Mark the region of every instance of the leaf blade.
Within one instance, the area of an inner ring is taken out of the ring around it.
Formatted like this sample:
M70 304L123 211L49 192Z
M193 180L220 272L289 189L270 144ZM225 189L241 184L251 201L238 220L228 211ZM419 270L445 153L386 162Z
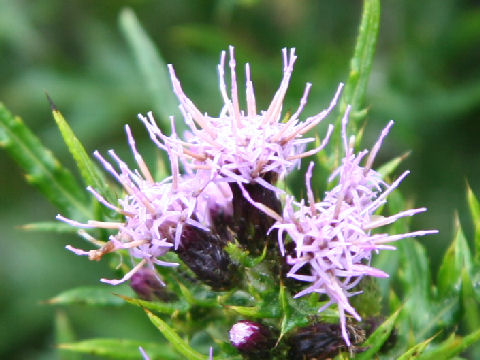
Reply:
M160 117L162 128L167 128L169 117L179 115L177 100L172 92L169 77L166 68L166 64L158 50L151 39L141 25L133 10L129 8L126 8L121 11L119 18L119 26L135 58L144 81L147 85L150 91L155 111Z
M91 212L83 190L79 185L71 173L66 169L60 163L23 122L19 117L14 117L0 102L0 147L4 147L25 172L27 181L35 186L45 195L48 200L67 216L81 220L85 220L91 218Z
M184 340L164 321L149 311L145 309L145 311L150 320L154 325L164 336L175 349L179 353L189 360L205 360L207 357L199 353L195 350Z
M107 185L106 179L87 153L84 147L71 128L59 110L54 105L50 98L49 98L52 108L53 117L59 129L63 139L76 163L85 184L94 188L112 204L116 201L115 197L110 189Z

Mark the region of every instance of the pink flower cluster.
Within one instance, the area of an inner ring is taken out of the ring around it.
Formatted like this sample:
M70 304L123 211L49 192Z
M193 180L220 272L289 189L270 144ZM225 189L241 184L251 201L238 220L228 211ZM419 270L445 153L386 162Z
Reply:
M374 158L393 123L389 123L370 152L366 151L355 154L353 150L354 138L348 139L346 129L348 109L342 122L342 136L345 154L342 164L331 176L330 181L338 179L337 185L327 192L322 201L316 203L310 181L313 171L313 162L306 173L307 201L297 202L291 195L286 195L282 215L252 198L244 185L255 184L278 196L285 193L274 184L300 165L301 159L317 153L325 147L333 130L333 125L329 125L324 138L316 148L305 150L316 138L304 136L324 119L335 106L343 86L339 86L329 106L316 115L300 120L301 113L306 104L311 84L307 84L297 110L282 122L282 106L296 59L294 50L283 50L283 76L279 88L268 108L262 112L257 109L249 65L245 65L246 83L246 110L242 110L239 103L234 50L230 47L229 67L231 88L228 93L225 78L226 53L222 52L218 67L220 91L224 104L218 116L213 117L201 112L185 94L170 64L169 68L174 91L180 103L179 107L189 131L181 139L177 134L171 118L172 135L167 136L158 127L151 113L138 116L146 127L153 142L170 156L171 176L159 182L154 179L136 147L130 128L126 127L127 138L138 167L133 171L111 150L109 154L115 163L116 168L96 151L95 155L105 168L123 187L125 196L112 205L93 189L88 189L100 203L124 216L124 222L90 221L84 224L58 215L58 219L78 227L116 229L117 233L104 244L85 236L101 248L87 251L67 246L74 253L98 260L105 254L120 249L127 249L132 259L140 260L121 280L101 280L111 284L123 283L144 265L154 270L154 265L176 266L161 259L167 252L181 248L184 230L190 226L207 233L211 232L215 214L220 210L222 214L233 216L233 202L232 185L240 189L247 203L264 212L276 221L270 230L277 229L280 252L291 267L287 276L311 284L295 297L316 292L327 296L329 300L320 310L337 303L344 340L350 345L346 327L345 311L359 321L359 316L347 299L354 294L353 289L364 275L384 277L388 274L370 266L371 253L395 248L388 243L404 238L429 234L435 231L420 231L396 235L381 233L372 234L373 229L389 224L404 216L410 216L426 210L422 208L405 211L389 217L376 216L376 211L384 204L389 193L395 189L408 173L406 172L390 185L384 182L379 174L372 169ZM291 254L285 251L285 242L294 242L295 250Z
M379 173L371 169L375 156L394 121L389 122L366 159L364 166L359 165L368 153L367 149L355 155L353 149L354 137L347 139L346 127L349 109L347 109L342 125L342 137L345 150L345 156L340 167L332 173L329 182L338 177L338 184L325 194L323 200L319 202L315 201L311 185L313 162L311 162L306 175L307 198L308 204L303 201L297 203L291 196L287 198L282 214L272 228L278 229L278 239L281 252L285 256L285 232L295 245L295 253L287 255L287 263L292 266L286 276L312 284L305 289L296 294L296 298L312 293L326 294L329 299L319 312L333 304L337 304L343 336L347 345L350 345L346 324L345 311L357 320L361 321L360 316L349 303L348 298L359 293L351 292L364 276L389 277L386 273L370 266L371 254L380 250L395 250L393 246L387 244L401 239L435 233L437 231L421 231L392 235L385 233L371 233L372 230L394 222L402 217L414 215L427 210L423 208L407 210L388 217L375 215L376 211L386 203L386 198L410 172L405 172L390 185L386 184Z

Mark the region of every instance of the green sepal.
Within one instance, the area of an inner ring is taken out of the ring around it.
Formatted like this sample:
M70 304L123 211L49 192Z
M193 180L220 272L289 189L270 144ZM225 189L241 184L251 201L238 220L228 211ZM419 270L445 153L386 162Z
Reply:
M208 356L200 354L195 350L184 340L164 321L158 317L148 310L145 309L145 311L150 320L154 325L164 336L179 354L183 355L186 359L191 360L204 360L208 358Z
M107 182L103 174L98 168L87 153L84 147L60 112L53 103L51 99L47 96L51 105L53 117L59 129L63 139L76 163L85 185L91 186L109 201L110 203L115 204L117 200L112 190L107 186Z
M46 301L46 303L54 305L81 304L79 305L111 306L121 306L126 303L112 292L121 293L124 295L132 295L132 291L129 286L124 286L116 286L114 289L110 286L83 286L67 290Z
M19 117L14 117L0 102L0 146L6 149L12 157L26 173L25 177L27 181L35 186L45 195L47 199L59 209L64 215L80 221L91 218L91 212L83 189L77 182L69 170L63 167L48 149L43 146L41 142L30 130Z
M356 355L355 360L365 360L374 358L374 355L377 354L380 349L385 342L388 338L393 329L398 316L402 310L402 308L400 308L394 313L379 326L369 337L362 345L368 347L368 349L360 354Z
M150 360L178 360L178 356L174 353L171 350L167 345L156 342L145 342L136 340L122 339L95 338L76 342L60 344L56 346L61 349L79 353L111 358L116 359L132 359L137 360L141 358L139 347L143 348L150 358Z

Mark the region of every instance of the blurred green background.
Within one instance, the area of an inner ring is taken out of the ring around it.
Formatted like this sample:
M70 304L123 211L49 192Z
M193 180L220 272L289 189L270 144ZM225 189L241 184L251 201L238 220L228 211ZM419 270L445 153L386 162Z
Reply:
M44 93L48 92L89 151L115 148L123 158L130 159L123 131L123 124L130 123L142 151L151 162L156 154L135 114L155 109L156 103L119 27L119 16L125 6L132 8L168 63L172 63L187 93L201 110L217 115L221 105L216 70L220 52L230 44L236 47L237 63L250 62L259 105L265 106L272 97L281 77L281 47L296 47L298 58L284 108L295 109L307 81L314 83L305 115L320 111L328 103L339 81L346 81L361 11L361 1L269 0L152 1L146 0L48 0L42 1L0 0L0 100L15 114L21 116L63 163L74 167L53 120ZM372 144L379 131L390 118L397 122L383 147L378 164L407 151L413 151L399 170L411 169L413 174L400 186L405 195L419 206L428 206L429 212L414 219L413 229L438 228L441 234L421 241L428 247L432 265L435 269L452 236L453 214L458 211L467 234L471 234L465 201L465 186L467 179L476 194L480 194L480 146L478 142L480 127L480 5L477 1L442 0L383 0L379 42L367 94L368 114L364 147ZM51 359L57 356L53 347L55 308L41 303L62 290L79 285L97 284L99 277L112 275L105 262L95 263L73 255L64 249L65 244L79 242L68 235L28 233L17 228L26 222L52 220L57 212L39 193L24 182L22 172L5 152L0 152L0 224L2 231L0 242L0 359ZM98 309L74 307L65 310L79 338L102 336L155 340L159 335L140 311L125 312L112 308ZM240 67L239 76L243 82L243 71Z

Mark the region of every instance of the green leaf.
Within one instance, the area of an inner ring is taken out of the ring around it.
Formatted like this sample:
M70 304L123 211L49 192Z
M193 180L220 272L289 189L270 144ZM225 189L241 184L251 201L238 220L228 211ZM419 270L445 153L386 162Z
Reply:
M462 299L463 311L465 315L465 320L467 327L469 331L473 331L480 328L480 313L479 304L476 298L472 281L467 270L468 269L463 268L461 276L462 282Z
M398 360L406 360L417 359L424 351L429 344L436 336L432 336L424 341L412 347L407 351L403 354L396 359Z
M464 235L457 215L455 215L455 234L454 239L446 252L438 273L438 277L437 281L439 298L443 298L449 296L456 295L460 292L462 280L462 271L464 268L469 272L472 265L472 261L470 252L467 241Z
M61 222L45 221L47 222L38 222L26 224L20 227L22 230L29 231L50 232L63 233L77 233L79 229L68 224Z
M12 157L26 173L26 177L27 181L37 187L47 198L51 202L65 215L80 221L91 218L91 213L83 190L69 171L61 165L48 149L44 147L38 138L24 124L19 117L14 117L0 102L0 146L6 149Z
M57 311L55 317L55 335L57 344L62 343L71 342L75 341L75 334L72 328L68 318L64 311ZM80 358L78 354L73 353L62 350L59 350L58 358L61 360L79 360Z
M68 148L76 163L82 177L87 186L91 186L101 194L108 201L113 204L115 204L117 200L114 194L108 186L105 178L102 173L91 159L69 125L65 120L60 111L56 108L51 99L47 96L51 104L53 117L60 131L64 141Z
M358 120L364 117L366 114L362 109L376 46L380 19L380 0L364 0L362 16L355 47L354 54L350 62L350 72L340 102L340 117L336 123L339 124L348 104L352 106L352 118L349 122L349 127L352 133L356 133ZM337 126L337 131L341 128Z
M476 265L480 267L480 204L477 198L468 184L467 185L467 196L468 204L474 226L474 240L475 256L474 260Z
M145 309L145 313L146 312L150 320L165 337L175 349L179 353L183 355L186 359L191 360L204 360L208 357L199 353L195 350L189 346L189 344L178 335L168 324L158 317L149 311Z
M375 354L377 354L379 350L388 338L393 328L394 328L395 322L402 308L400 308L394 313L377 328L369 337L362 346L370 347L366 351L356 355L355 360L362 360L373 359Z
M409 156L410 152L408 152L396 157L384 164L376 170L381 176L384 179L392 174L397 168L403 160Z
M161 128L166 129L169 123L169 116L179 116L178 102L173 93L166 64L158 50L150 38L141 25L133 10L126 8L120 12L119 22L120 28L135 57L144 81L147 85L150 91L156 114L161 117L157 120Z
M109 306L120 306L125 304L123 300L114 294L113 291L131 295L132 291L128 286L117 286L113 288L110 286L90 286L86 287L79 287L67 290L48 300L47 303L55 305L78 304L86 305Z
M418 358L421 360L449 360L456 356L464 351L476 342L480 340L480 329L467 336L463 337L458 337L453 334L447 339L429 352L423 354Z
M239 263L245 267L254 267L259 264L263 261L267 253L267 246L265 246L262 253L257 257L252 257L249 252L241 248L241 247L238 243L228 242L224 249L230 256L234 261Z
M117 359L133 359L137 360L141 358L139 347L142 347L151 360L176 360L179 358L170 349L166 344L148 342L126 339L114 339L99 338L95 339L90 339L77 342L59 344L58 348L74 352Z
M151 310L159 313L166 314L170 315L176 313L185 313L191 308L187 302L183 301L170 302L168 303L156 301L147 301L139 299L132 298L127 296L117 295L122 299L127 302L133 305Z

